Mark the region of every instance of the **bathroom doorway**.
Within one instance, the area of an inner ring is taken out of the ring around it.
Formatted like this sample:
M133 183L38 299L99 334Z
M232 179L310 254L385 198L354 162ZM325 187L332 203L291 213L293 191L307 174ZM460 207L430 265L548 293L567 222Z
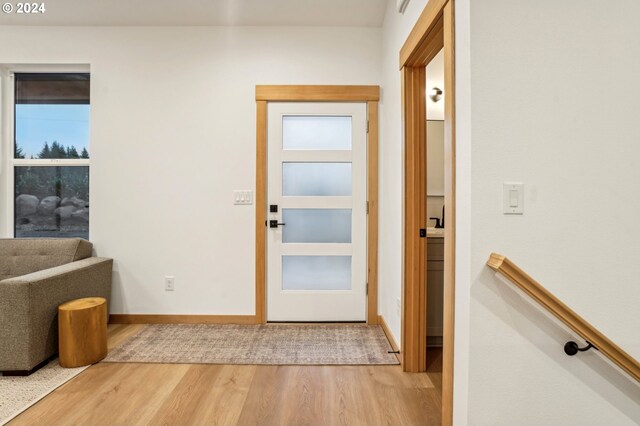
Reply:
M404 138L404 265L402 303L402 358L404 371L415 372L425 371L427 367L427 290L429 253L428 236L428 212L433 210L427 196L427 113L426 108L427 86L426 67L443 50L444 82L441 95L447 100L443 102L444 145L443 149L444 165L444 189L443 193L444 219L443 237L441 247L443 271L442 301L442 425L452 425L453 409L453 385L455 286L455 101L454 40L454 0L435 0L428 2L400 51L399 65L402 75Z

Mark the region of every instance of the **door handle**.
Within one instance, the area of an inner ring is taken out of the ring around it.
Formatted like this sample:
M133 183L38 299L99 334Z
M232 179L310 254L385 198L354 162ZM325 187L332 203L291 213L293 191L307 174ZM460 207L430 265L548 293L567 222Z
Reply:
M270 220L269 223L269 227L272 228L277 228L279 226L283 226L286 224L284 223L278 223L278 221L276 220Z

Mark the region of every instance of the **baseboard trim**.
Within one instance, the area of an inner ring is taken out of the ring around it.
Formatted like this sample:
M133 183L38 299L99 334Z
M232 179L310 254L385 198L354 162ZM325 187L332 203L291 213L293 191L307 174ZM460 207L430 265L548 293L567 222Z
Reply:
M427 347L443 347L443 337L441 336L427 336Z
M398 352L396 356L401 364L402 362L402 353L399 352L400 348L395 339L390 329L383 316L379 314L378 319L378 323L382 328L393 350Z
M258 324L255 315L171 315L149 314L110 314L109 324L240 324L244 325L251 324Z

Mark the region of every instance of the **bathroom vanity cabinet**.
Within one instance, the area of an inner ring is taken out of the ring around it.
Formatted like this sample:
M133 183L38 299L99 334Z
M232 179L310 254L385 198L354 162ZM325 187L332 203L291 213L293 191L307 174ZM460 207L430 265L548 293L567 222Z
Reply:
M428 236L427 239L427 346L442 346L443 324L443 297L444 275L444 239L442 235Z

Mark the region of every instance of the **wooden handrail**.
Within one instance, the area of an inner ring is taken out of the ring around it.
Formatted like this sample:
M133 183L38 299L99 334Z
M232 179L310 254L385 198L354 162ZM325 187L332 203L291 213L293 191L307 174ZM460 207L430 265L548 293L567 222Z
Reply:
M492 253L487 263L489 267L502 274L527 294L570 328L586 341L590 343L604 355L634 378L640 382L640 363L623 350L551 293L539 283L504 256Z

